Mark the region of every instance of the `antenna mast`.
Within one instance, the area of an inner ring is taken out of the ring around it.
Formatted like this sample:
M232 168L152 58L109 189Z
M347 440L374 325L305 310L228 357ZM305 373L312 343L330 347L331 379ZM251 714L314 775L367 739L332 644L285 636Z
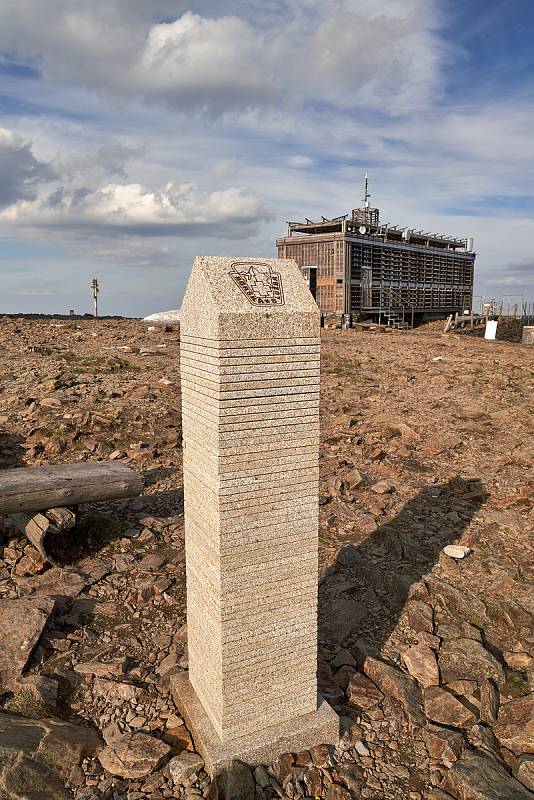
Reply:
M370 198L371 196L368 190L368 173L366 170L365 175L364 195L363 200L365 209L370 207Z

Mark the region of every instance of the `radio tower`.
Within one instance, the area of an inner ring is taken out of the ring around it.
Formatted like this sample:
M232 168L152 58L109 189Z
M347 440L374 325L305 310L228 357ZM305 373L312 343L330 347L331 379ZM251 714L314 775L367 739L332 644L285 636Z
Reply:
M364 205L364 207L368 209L370 206L370 198L371 196L368 190L368 173L366 170L365 174L364 195L363 199Z

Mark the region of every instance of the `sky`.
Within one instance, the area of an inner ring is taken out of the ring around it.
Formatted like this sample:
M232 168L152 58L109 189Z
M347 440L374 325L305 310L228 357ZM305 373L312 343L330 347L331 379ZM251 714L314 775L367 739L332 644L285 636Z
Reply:
M373 206L380 208L381 221L475 240L477 254L475 295L515 302L534 299L534 2L525 0L277 0L0 0L0 312L84 313L92 310L91 278L100 280L100 313L139 316L179 306L195 254L273 257L276 237L285 233L286 221L337 216L361 205L363 176L368 169Z

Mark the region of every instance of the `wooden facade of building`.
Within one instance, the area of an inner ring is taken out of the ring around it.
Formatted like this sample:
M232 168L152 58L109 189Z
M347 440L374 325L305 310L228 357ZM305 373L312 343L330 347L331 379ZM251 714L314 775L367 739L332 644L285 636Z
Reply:
M367 207L353 210L351 217L345 216L319 222L288 223L287 235L276 241L279 257L294 259L307 278L321 310L326 313L351 314L380 320L402 310L419 320L443 317L472 306L472 300L475 254L472 239L458 239L379 223L379 210Z

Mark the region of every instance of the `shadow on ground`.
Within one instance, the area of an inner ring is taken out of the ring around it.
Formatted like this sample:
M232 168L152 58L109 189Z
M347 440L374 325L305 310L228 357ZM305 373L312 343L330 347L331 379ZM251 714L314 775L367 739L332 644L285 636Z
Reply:
M335 564L327 569L319 588L319 648L335 653L343 646L354 644L359 639L370 653L381 654L387 641L398 622L412 587L436 565L443 547L458 540L483 502L486 496L481 481L477 478L466 480L454 478L445 484L428 486L406 504L394 519L380 527L359 544L348 544L338 552ZM319 677L319 691L326 691Z
M23 447L24 439L20 435L6 431L5 429L0 429L0 470L22 466L26 466L24 459L25 451Z

